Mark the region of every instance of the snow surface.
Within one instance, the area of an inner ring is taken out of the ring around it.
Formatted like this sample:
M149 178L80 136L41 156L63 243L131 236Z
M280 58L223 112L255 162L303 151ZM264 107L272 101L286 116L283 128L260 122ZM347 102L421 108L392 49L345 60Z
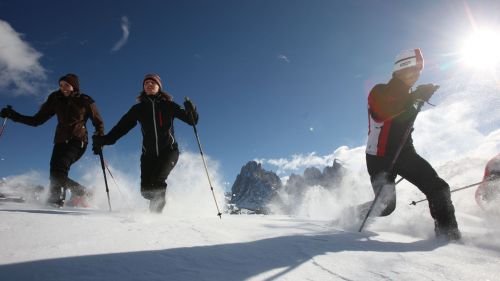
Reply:
M219 220L198 153L183 151L176 167L168 180L167 205L162 215L148 214L146 201L139 194L138 155L123 155L114 146L105 149L114 178L108 177L113 213L108 212L101 170L96 159L83 158L73 167L72 174L82 174L77 180L94 190L96 210L52 210L31 204L0 202L0 281L25 280L236 280L500 280L500 215L484 213L474 202L475 187L454 193L452 197L463 238L459 243L447 243L434 238L433 225L426 202L410 207L410 201L422 199L422 193L405 180L397 186L397 209L389 217L371 219L363 233L357 233L358 222L343 214L346 207L372 199L373 195L365 165L364 146L338 148L330 155L322 157L330 166L334 158L341 160L350 172L338 189L331 191L315 186L308 189L292 216L225 215ZM497 83L478 85L484 81L466 78L441 85L440 94L432 99L438 106L424 110L415 123L414 140L417 151L435 167L439 174L454 189L482 180L484 167L489 159L500 152L500 102ZM223 208L223 184L218 172L218 163L207 157L217 200ZM47 181L48 176L35 171L6 177L6 183Z
M327 220L304 219L280 216L240 215L225 215L221 220L213 212L204 216L172 217L167 214L157 215L149 214L145 211L118 211L66 209L58 210L45 209L20 203L5 203L0 206L0 280L497 280L500 273L500 244L491 240L498 240L500 229L487 228L489 219L458 213L465 239L459 243L448 243L435 239L430 235L423 237L398 233L398 228L368 227L368 232L344 231Z

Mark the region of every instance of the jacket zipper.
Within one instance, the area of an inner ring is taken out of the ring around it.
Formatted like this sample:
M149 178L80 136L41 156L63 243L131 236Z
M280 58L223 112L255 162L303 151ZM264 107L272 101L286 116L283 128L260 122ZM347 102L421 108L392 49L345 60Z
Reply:
M175 142L175 141L174 137L172 133L173 121L173 117L170 124L172 124L171 128L170 126L168 130L168 131L170 139L171 139L171 143L170 145L172 150L174 149L173 146L173 145Z
M154 127L155 137L156 153L158 158L159 156L158 139L158 137L156 125L156 121L155 116L156 116L155 111L155 105L153 100L152 99L148 99L151 101L153 110L153 121Z
M145 132L143 126L140 126L142 135L145 136ZM142 149L143 153L147 153L145 152L147 151L145 146L143 142L142 147Z

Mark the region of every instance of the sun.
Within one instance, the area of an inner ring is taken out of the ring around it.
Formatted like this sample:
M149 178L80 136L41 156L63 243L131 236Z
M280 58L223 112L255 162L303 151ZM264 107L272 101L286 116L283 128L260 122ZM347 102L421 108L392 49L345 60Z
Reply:
M462 61L469 66L481 70L494 68L500 65L500 31L485 30L478 30L464 42L461 54Z

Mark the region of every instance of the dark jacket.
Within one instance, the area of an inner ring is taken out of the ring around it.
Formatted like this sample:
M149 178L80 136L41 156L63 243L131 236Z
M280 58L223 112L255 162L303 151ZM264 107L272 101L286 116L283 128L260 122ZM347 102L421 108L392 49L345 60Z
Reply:
M414 95L410 93L410 87L397 78L393 78L386 84L377 84L371 91L368 97L369 127L367 149L367 153L372 155L388 157L393 157L401 142L405 133L408 129L416 112ZM403 147L412 145L413 142L410 134Z
M187 112L176 103L169 99L167 95L159 93L153 96L148 96L144 95L139 98L139 102L133 106L129 110L110 131L104 138L104 144L110 145L115 143L119 139L130 131L139 122L141 126L141 130L143 137L142 154L159 156L160 151L167 149L173 150L178 148L174 135L174 117L179 119L190 125L196 125L199 116L194 111L194 120L188 116Z
M79 92L73 92L67 97L59 90L50 94L47 99L42 105L39 111L33 116L27 116L16 113L11 118L13 121L23 123L32 126L38 126L44 123L56 114L58 121L54 139L54 143L63 143L75 139L88 144L88 134L86 126L87 120L90 118L95 129L95 134L100 135L104 135L104 124L93 99L89 96Z

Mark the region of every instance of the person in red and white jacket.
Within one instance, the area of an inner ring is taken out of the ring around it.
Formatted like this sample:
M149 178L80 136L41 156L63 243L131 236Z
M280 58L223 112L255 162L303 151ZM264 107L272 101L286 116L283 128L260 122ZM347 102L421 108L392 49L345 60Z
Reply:
M424 66L424 61L420 48L402 51L396 58L392 78L387 84L379 84L373 87L368 96L369 129L366 150L366 162L374 193L381 191L378 202L374 207L372 214L378 216L386 216L392 213L396 206L395 179L398 174L419 188L425 195L429 202L430 213L435 222L435 231L437 237L441 236L451 240L460 239L461 235L456 221L454 207L451 200L449 185L441 178L427 161L418 155L414 148L411 134L413 122L418 112L415 105L417 101L428 101L438 87L432 84L421 85L417 87L415 91L411 90L419 78ZM391 172L389 170L397 151L401 145L401 151ZM409 136L403 143L404 134L411 129Z
M489 161L488 162L485 168L483 179L483 181L476 191L475 196L476 201L480 207L484 210L490 209L489 203L493 202L496 199L500 198L500 154L498 154Z

